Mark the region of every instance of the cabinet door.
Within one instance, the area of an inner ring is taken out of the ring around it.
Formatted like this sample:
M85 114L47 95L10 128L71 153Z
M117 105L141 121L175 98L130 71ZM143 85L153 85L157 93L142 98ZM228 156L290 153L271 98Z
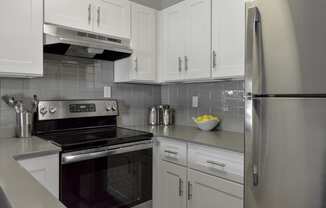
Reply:
M185 46L185 38L187 35L185 31L185 3L181 2L169 8L164 11L164 22L165 26L164 28L165 32L164 39L165 44L164 48L165 54L165 69L164 75L165 81L170 81L179 80L183 78L184 62L183 62Z
M58 198L59 196L59 157L58 153L53 155L43 156L41 157L33 158L18 160L19 164L23 167L41 184L55 196Z
M189 199L188 208L216 208L214 207L223 208L243 208L243 185L229 181L216 177L204 174L200 172L192 170L188 170L188 178L189 182L188 189L188 195Z
M213 0L212 3L212 49L213 59L212 70L214 78L223 78L242 77L244 74L244 65L245 23L245 4L243 0Z
M186 191L186 181L187 169L183 167L166 162L160 160L159 168L158 201L158 208L186 208L187 204Z
M130 2L127 0L95 0L94 16L95 16L94 20L94 24L93 31L99 33L114 36L126 38L130 38Z
M211 74L211 57L210 53L211 47L211 0L187 0L186 3L186 14L185 18L186 22L186 29L181 33L186 40L184 62L185 79L197 79L210 78Z
M0 36L0 76L25 76L29 77L36 76L43 76L43 0L26 0L22 1L6 0L0 0L0 25L1 29Z
M59 25L82 30L91 31L93 22L92 21L94 15L93 12L92 0L81 0L83 1L77 0L45 0L44 6L45 22L48 23Z
M139 80L154 81L156 77L156 14L156 10L133 3L131 12L132 14L132 28L132 36L131 41L134 52L132 57L133 61L133 66L131 70L131 75L132 79Z

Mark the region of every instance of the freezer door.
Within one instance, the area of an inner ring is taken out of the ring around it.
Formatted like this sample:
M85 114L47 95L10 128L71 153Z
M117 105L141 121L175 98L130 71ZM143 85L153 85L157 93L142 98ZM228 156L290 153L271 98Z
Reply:
M247 15L246 62L246 81L248 81L246 87L251 84L250 80L252 80L254 94L326 94L326 84L325 80L326 74L326 28L325 24L326 16L326 0L256 0L247 4L247 14L249 14L251 8L256 7L259 14L259 21Z
M247 114L254 116L246 116L245 149L245 208L326 208L326 98L262 98L254 100L247 100ZM250 108L250 104L253 104L253 109Z

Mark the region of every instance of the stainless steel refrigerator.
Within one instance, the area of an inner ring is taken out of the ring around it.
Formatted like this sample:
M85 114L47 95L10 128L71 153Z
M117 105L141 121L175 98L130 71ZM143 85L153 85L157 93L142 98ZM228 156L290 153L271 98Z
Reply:
M246 71L245 76L246 104L245 115L245 208L326 208L326 202L326 0L256 0L246 4Z

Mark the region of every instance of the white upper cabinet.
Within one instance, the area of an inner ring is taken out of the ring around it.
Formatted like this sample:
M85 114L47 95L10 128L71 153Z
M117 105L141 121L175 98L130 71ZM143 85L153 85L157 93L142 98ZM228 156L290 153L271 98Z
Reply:
M48 23L67 27L75 29L93 32L101 34L126 38L130 38L130 2L127 0L81 0L83 1L75 0L45 0L45 22Z
M165 42L164 46L164 59L165 65L163 70L165 70L163 74L165 81L188 80L210 78L211 72L210 62L211 62L210 50L211 46L211 0L187 0L170 7L163 11L164 24L163 28L164 36L163 41Z
M186 3L186 7L185 26L186 24L185 32L180 33L186 40L184 62L185 67L184 68L185 73L184 78L187 79L204 79L210 78L211 74L211 58L210 54L211 42L211 0L187 0Z
M185 30L186 26L185 23L185 13L186 15L185 7L185 3L181 2L163 11L164 12L163 17L164 25L162 31L164 33L162 41L164 41L163 48L162 48L164 55L164 66L163 70L164 70L163 76L165 81L173 81L183 79L184 67L184 62L183 62L185 55L185 39L186 35Z
M115 78L114 78L116 82L144 82L151 83L156 82L156 45L157 41L156 36L157 26L157 11L148 7L143 6L132 2L131 7L131 44L133 51L132 56L125 59L119 60L115 62Z
M212 0L212 53L213 59L212 70L213 78L227 78L242 77L244 74L244 70L245 26L245 4L243 0Z
M93 0L81 0L83 1L77 0L45 0L44 3L45 22L51 24L60 25L72 28L90 31L92 30L93 20L94 15L93 8Z
M15 77L26 77L43 76L43 0L26 0L22 1L4 0L0 0L0 26L1 30L0 35L0 76Z
M131 41L133 50L134 50L132 58L133 58L134 66L132 71L133 75L132 74L133 79L154 81L156 78L156 19L157 15L156 10L133 3L132 6L132 37Z
M94 24L93 28L95 33L107 34L119 37L130 38L130 2L127 0L94 0Z

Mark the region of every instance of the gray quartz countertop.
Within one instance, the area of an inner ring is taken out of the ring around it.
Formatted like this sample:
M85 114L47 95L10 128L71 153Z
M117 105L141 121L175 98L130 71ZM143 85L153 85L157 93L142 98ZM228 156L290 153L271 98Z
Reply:
M13 208L64 208L65 206L32 177L24 168L20 166L16 159L40 156L58 153L62 149L46 141L36 137L28 139L18 139L16 138L0 139L0 185L8 200L12 207Z
M141 126L123 126L123 127L131 129L153 133L155 137L166 137L185 141L194 143L216 147L242 153L244 152L244 135L241 133L225 131L203 131L199 129L194 127L184 126L154 126L145 125Z

